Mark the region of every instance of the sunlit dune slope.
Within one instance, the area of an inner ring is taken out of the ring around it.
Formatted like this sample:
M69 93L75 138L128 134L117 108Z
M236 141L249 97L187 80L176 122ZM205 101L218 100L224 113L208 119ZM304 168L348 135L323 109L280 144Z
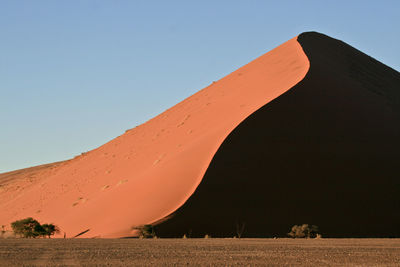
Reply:
M15 220L31 216L42 222L53 222L61 228L61 235L65 232L69 238L85 231L81 237L119 237L131 235L133 226L155 222L161 220L181 207L193 193L201 181L213 157L227 136L242 122L249 116L268 103L290 89L303 79L309 69L309 62L299 42L294 38L202 90L142 125L130 130L106 144L94 150L64 162L26 169L0 175L0 224L6 225ZM265 179L268 179L269 167L265 164ZM229 183L229 177L218 177Z
M157 226L157 233L162 236L180 236L184 234L194 236L233 236L243 230L243 236L249 237L272 236L285 236L293 225L306 223L318 225L324 237L400 237L400 73L386 66L346 44L319 33L304 33L297 38L310 62L310 70L302 81L255 112L230 133L219 148L198 188L185 204L169 220Z

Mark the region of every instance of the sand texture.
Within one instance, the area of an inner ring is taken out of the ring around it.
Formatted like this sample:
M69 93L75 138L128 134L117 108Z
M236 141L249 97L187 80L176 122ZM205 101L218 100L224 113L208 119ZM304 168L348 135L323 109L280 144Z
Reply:
M40 221L56 223L69 238L87 230L81 237L120 237L132 235L132 226L157 222L157 233L162 236L179 236L185 233L200 237L206 233L216 236L234 236L238 225L244 224L246 236L262 236L285 235L292 224L308 223L317 224L327 236L400 236L400 183L398 170L400 126L400 74L344 43L319 33L305 33L292 39L202 90L147 122L127 132L98 148L67 161L26 169L0 175L0 223L5 225L17 219L32 216Z

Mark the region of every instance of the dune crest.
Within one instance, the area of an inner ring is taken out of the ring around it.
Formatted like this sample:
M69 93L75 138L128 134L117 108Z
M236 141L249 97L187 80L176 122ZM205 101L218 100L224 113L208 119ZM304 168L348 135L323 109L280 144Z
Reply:
M227 136L244 120L266 104L289 90L304 78L309 69L309 61L297 39L294 38L207 87L147 122L125 133L100 147L67 161L0 174L0 223L5 225L15 220L30 216L42 221L55 223L70 237L84 233L79 237L120 237L132 235L132 226L156 222L173 213L187 201L200 183L213 157Z

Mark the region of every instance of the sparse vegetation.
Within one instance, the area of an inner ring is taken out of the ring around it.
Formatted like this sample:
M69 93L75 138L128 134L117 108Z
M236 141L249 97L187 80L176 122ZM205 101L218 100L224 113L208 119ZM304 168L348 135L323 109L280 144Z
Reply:
M138 230L139 234L139 238L156 238L156 235L155 230L153 225L147 224L149 225L143 225L131 228L134 230Z
M43 224L42 227L44 231L43 232L43 236L48 236L48 238L51 238L52 234L53 236L54 234L59 232L59 229L53 224Z
M241 237L243 233L245 228L245 224L244 222L242 223L237 222L236 225L236 233L238 238L242 238Z
M301 225L294 225L291 229L291 231L287 235L293 238L320 238L321 236L319 233L318 227L316 225L312 225L305 224Z
M11 226L15 234L26 238L34 238L38 236L39 236L38 230L39 231L41 230L39 229L40 225L39 222L34 219L30 217L24 219L15 221L11 224Z
M36 220L31 217L29 217L24 219L15 221L11 224L12 229L15 234L15 235L26 238L30 238L43 237L48 236L49 238L53 235L59 231L58 227L53 224L44 224L42 225Z
M5 229L5 225L2 225L1 228L2 228L1 231L1 237L5 237L4 236L6 232Z

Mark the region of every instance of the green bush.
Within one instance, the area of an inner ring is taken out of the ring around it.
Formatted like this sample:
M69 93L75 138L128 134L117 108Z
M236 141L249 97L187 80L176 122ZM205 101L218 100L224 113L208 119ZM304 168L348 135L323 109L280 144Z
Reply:
M59 232L59 231L58 227L53 224L43 224L42 227L44 231L43 232L43 236L48 236L48 238L51 238L52 234L53 236L54 234Z
M139 238L156 238L156 235L155 230L153 225L147 224L149 225L143 225L135 227L134 227L131 229L138 230L139 234Z
M293 238L315 238L318 236L320 236L319 233L318 227L316 225L312 225L305 224L301 225L294 225L291 229L291 231L287 235Z
M21 237L28 238L32 238L48 236L49 238L57 232L59 232L58 228L55 225L51 224L44 224L42 225L36 220L31 217L29 217L24 219L15 221L11 224L11 226L15 234Z

